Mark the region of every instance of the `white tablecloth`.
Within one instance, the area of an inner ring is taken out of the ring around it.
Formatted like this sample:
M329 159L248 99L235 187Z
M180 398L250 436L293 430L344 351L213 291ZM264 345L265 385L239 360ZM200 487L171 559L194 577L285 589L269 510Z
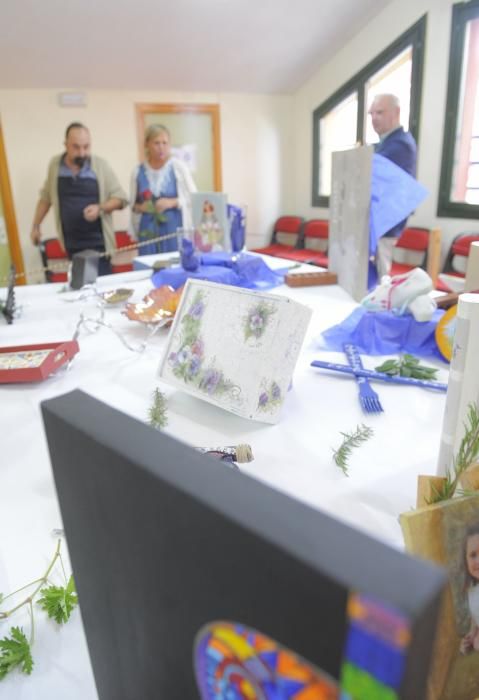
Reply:
M45 399L79 388L145 422L153 391L158 385L168 396L169 422L166 431L193 445L252 444L255 459L241 470L400 549L403 543L397 516L415 505L417 474L434 473L446 394L416 388L375 383L385 413L365 417L358 404L356 383L352 379L309 367L312 358L346 362L341 354L317 351L315 341L320 331L343 319L356 305L339 286L293 288L282 286L272 293L285 294L311 307L315 311L279 424L272 426L246 421L158 382L157 371L168 330L162 328L151 340L144 353L130 352L110 329L79 335L80 350L70 368L38 384L0 385L1 449L0 486L0 591L6 593L43 574L57 542L51 531L62 527L38 404ZM0 683L0 697L18 700L96 700L97 696L79 612L75 612L66 627L59 627L38 610L33 653L36 666L31 677L15 672ZM9 327L0 320L0 346L68 340L72 337L81 312L93 317L98 315L95 298L72 302L79 292L59 293L63 285L42 285L17 288L17 299L23 314ZM332 461L332 449L341 443L341 431L352 431L360 422L372 426L375 437L353 452L347 478ZM139 300L151 287L147 271L142 271L98 279L100 291L128 285L136 290L132 300ZM139 345L146 336L145 326L127 319L117 307L106 309L106 319L134 345ZM28 616L21 614L10 622L0 622L0 637L15 623L29 630ZM364 357L365 367L373 368L381 358ZM447 370L442 366L437 379L447 382Z

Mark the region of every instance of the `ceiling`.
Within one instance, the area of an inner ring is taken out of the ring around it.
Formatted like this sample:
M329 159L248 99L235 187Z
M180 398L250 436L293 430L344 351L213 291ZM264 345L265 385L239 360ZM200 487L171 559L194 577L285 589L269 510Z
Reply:
M386 6L392 0L169 0L32 0L0 0L0 88L55 88L126 89L267 93L291 93L298 89L324 62Z

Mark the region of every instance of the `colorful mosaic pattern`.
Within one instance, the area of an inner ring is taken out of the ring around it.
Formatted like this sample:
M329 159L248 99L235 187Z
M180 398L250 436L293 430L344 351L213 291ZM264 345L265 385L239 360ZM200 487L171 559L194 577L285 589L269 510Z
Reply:
M297 655L263 634L236 623L219 622L206 625L197 635L194 656L196 678L202 700L399 700L401 687L411 635L408 620L396 610L366 595L350 593L347 606L348 625L340 677L340 690L336 681Z
M397 700L405 666L407 651L410 640L410 632L407 620L395 610L365 595L351 594L348 603L349 624L341 672L341 700Z
M50 353L52 349L43 349L45 350L25 351L19 351L0 354L0 370L38 368Z
M219 622L205 626L199 633L197 637L194 656L196 677L202 700L337 700L339 695L338 687L335 681L274 641L262 634L238 624Z

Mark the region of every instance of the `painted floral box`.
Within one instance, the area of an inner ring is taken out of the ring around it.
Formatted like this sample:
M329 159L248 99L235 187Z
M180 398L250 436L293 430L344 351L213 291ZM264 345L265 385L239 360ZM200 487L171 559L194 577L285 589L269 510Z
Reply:
M310 309L288 298L197 280L189 279L185 288L168 340L167 348L160 365L159 375L165 381L213 404L243 417L269 423L277 422L290 385L294 368L301 348L311 315Z

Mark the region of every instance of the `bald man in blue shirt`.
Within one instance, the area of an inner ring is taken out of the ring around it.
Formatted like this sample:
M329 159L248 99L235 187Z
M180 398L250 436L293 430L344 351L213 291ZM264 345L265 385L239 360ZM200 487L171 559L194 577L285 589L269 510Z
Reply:
M369 110L372 121L372 125L381 140L375 146L375 152L389 159L413 177L416 177L416 165L417 153L416 142L410 132L406 132L400 124L400 106L398 98L391 94L380 94L375 97ZM376 264L379 280L384 275L390 273L393 249L406 225L408 219L405 219L390 230L379 239L376 255Z

